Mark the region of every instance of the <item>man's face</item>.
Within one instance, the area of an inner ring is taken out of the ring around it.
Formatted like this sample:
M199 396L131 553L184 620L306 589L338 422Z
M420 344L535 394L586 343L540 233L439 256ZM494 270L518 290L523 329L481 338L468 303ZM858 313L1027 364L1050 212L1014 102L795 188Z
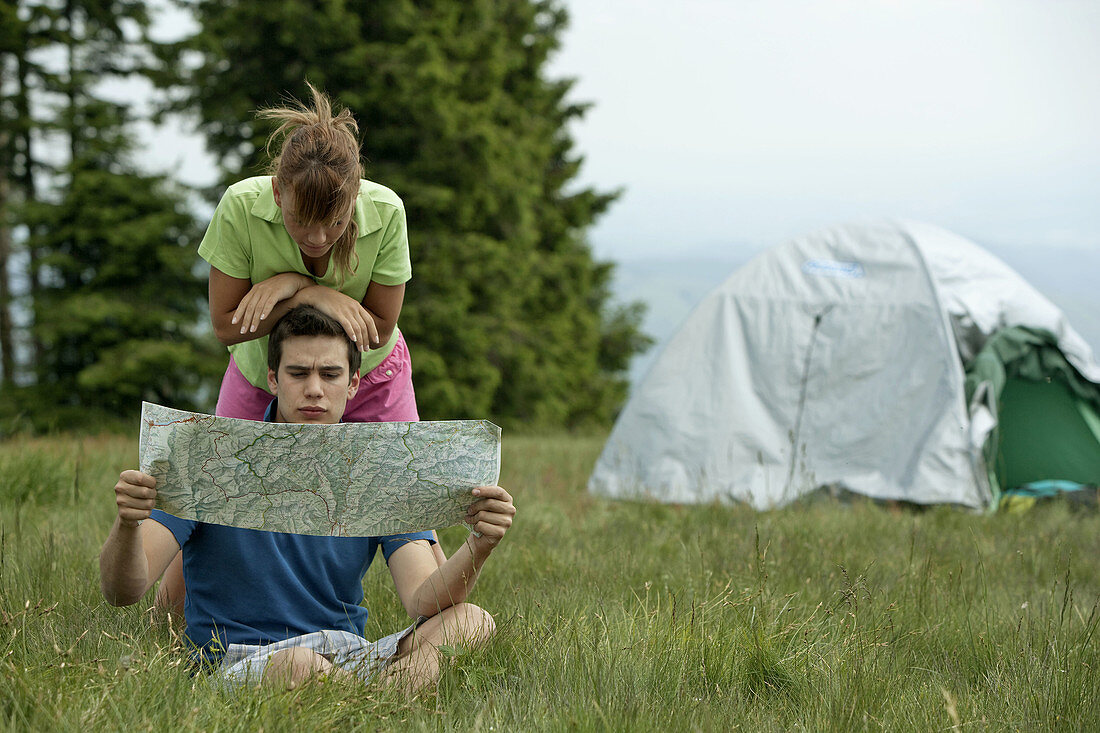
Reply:
M348 400L356 394L359 384L359 374L350 375L347 345L344 338L333 336L299 336L287 338L283 343L281 360L278 373L268 369L268 384L277 399L276 422L291 423L336 424L342 418Z
M352 213L350 209L342 216L331 222L317 222L310 224L302 222L298 217L295 197L292 189L286 186L280 187L277 181L273 181L273 186L276 204L282 209L284 227L304 255L311 258L320 258L326 255L348 227Z

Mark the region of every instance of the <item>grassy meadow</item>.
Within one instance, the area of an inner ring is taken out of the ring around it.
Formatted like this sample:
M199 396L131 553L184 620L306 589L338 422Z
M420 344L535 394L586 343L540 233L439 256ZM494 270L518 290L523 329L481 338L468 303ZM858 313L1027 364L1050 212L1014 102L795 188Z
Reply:
M388 689L326 682L290 692L258 690L228 696L190 676L175 626L151 612L152 597L125 609L109 608L98 592L97 552L114 516L113 487L119 471L136 463L136 439L116 437L13 439L0 443L0 730L514 730L1100 730L1100 517L1055 504L1021 515L982 516L945 508L914 511L820 500L765 514L738 507L612 503L588 496L583 486L602 444L602 437L506 437L502 482L513 493L519 510L515 526L487 567L473 600L495 613L499 635L486 649L450 650L439 690L407 699ZM371 614L367 636L379 636L406 624L382 561L376 561L365 582ZM456 547L465 531L457 527L442 533L446 549Z

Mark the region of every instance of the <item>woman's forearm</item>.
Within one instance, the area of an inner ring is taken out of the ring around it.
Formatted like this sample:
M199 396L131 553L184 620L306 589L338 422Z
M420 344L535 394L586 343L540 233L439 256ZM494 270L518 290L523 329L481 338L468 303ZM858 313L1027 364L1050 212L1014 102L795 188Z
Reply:
M304 289L313 285L313 280L299 273L280 273L253 285L250 281L230 277L212 267L210 279L209 296L211 319L214 332L219 341L227 346L259 338L268 334L282 315L299 302L293 299Z
M273 307L266 317L255 324L255 330L247 329L241 334L241 323L231 324L232 313L226 315L220 329L215 325L215 335L223 345L228 346L249 341L269 335L273 328L284 315L296 305L301 304L296 300L297 294L291 298L281 301Z

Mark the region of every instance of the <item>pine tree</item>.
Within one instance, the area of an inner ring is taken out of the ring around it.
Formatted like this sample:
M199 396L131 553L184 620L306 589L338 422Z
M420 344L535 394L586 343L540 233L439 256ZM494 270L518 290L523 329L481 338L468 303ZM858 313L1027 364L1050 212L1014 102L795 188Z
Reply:
M222 181L207 192L215 201L227 185L243 177L261 174L268 163L263 149L272 126L254 121L257 108L279 104L291 97L306 98L306 78L321 88L342 89L364 75L359 60L359 19L343 0L283 0L274 3L209 0L179 0L179 4L190 7L203 28L197 35L174 44L164 44L155 49L163 64L159 73L153 71L150 76L163 87L174 87L176 91L162 107L161 114L180 113L197 118L196 129L204 135L206 145L220 163ZM198 56L198 65L189 67L186 62Z
M1 383L8 395L13 392L17 367L17 348L13 312L15 297L12 288L14 261L17 252L16 231L22 227L19 211L22 201L35 201L34 172L43 166L34 153L33 136L37 121L31 117L29 101L31 84L36 80L40 83L45 71L31 58L35 51L46 43L50 24L42 8L28 8L14 2L1 2L0 7L0 369L3 373ZM37 354L41 350L38 344L33 344ZM35 283L29 284L33 292Z
M12 252L12 233L13 221L10 213L12 193L11 174L14 157L14 110L4 81L12 77L15 72L15 59L19 49L22 30L13 2L0 3L0 389L11 390L14 386L14 349L12 336L9 264Z
M132 0L66 0L54 3L27 3L50 19L47 73L41 73L36 107L52 113L42 126L51 131L51 144L64 151L65 163L48 176L31 174L29 180L39 191L20 206L20 221L27 229L26 247L33 256L30 263L32 335L43 347L34 360L35 384L22 391L23 405L39 424L67 424L92 420L103 414L135 414L143 397L187 408L218 369L211 338L196 335L196 326L204 317L202 278L195 275L197 224L184 205L184 196L161 178L140 173L132 163L131 117L127 106L101 97L97 87L104 77L140 73L141 49L136 40L148 22L144 2Z
M10 158L5 151L0 153L0 389L7 391L13 390L15 385L15 356L11 304L12 299L10 282L9 267L13 251L12 218L9 213L12 194L10 178ZM0 151L8 147L8 130L0 131Z
M378 0L368 3L290 1L273 5L252 0L198 1L194 6L202 31L171 51L175 59L196 52L201 62L176 72L188 90L176 107L196 109L211 146L233 178L256 173L266 130L251 121L251 110L278 102L287 93L301 97L306 77L353 110L364 128L368 176L396 190L406 203L414 270L400 324L411 346L421 415L436 418L487 416L513 424L564 425L609 421L625 395L625 364L649 342L638 331L640 306L613 308L610 304L611 265L595 262L583 236L616 195L575 186L580 163L567 128L585 109L566 100L572 82L547 80L545 69L567 19L564 10L553 0L421 0Z

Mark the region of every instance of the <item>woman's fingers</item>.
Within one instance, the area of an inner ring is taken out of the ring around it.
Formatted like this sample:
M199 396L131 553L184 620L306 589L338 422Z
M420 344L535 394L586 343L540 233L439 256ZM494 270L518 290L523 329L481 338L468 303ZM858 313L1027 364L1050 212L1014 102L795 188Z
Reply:
M240 331L241 334L255 330L254 320L254 316L258 294L255 287L244 296L235 313L233 319L233 323L240 322L241 326Z
M371 342L377 342L377 330L372 318L363 308L359 307L349 310L336 317L344 326L345 330L361 351L369 350Z
M364 309L362 309L366 325L366 330L367 344L368 348L372 345L380 345L379 341L380 341L376 323L369 313Z

